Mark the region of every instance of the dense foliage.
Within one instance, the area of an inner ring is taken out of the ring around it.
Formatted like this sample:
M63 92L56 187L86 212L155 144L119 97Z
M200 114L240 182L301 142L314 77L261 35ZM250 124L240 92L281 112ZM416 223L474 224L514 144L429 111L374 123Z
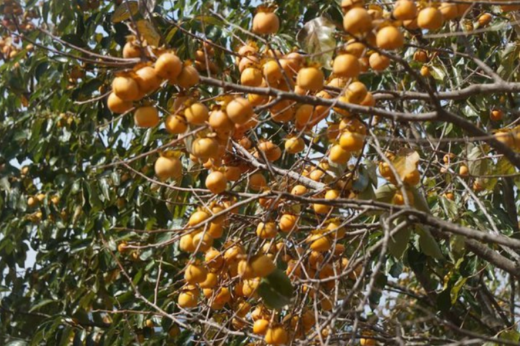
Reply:
M0 0L1 24L0 115L0 345L182 345L309 344L520 345L517 298L520 274L520 232L518 220L520 151L518 79L520 1L430 1L330 0L244 1L138 0Z

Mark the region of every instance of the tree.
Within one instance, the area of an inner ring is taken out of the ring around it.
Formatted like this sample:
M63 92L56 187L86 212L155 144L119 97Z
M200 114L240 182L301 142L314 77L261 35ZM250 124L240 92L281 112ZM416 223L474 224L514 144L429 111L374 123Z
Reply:
M518 115L519 1L412 1L348 0L252 2L244 1L90 0L2 1L1 35L0 172L0 339L7 345L106 345L285 344L290 345L519 344L517 288L520 275L520 231L518 222L520 150Z

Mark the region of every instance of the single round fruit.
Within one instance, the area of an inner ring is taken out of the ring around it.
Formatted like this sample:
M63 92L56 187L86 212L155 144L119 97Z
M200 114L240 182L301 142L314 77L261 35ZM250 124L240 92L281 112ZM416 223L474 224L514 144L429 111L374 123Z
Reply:
M138 127L149 128L155 127L159 122L159 116L157 108L150 106L145 106L137 109L134 114L134 119L135 123Z
M360 7L350 9L344 16L343 19L343 25L345 30L348 34L355 35L363 34L369 32L372 28L372 18L368 12L368 11Z
M192 145L192 149L191 151L194 156L202 160L207 160L216 157L218 153L219 149L219 144L217 140L213 138L198 138L193 141Z
M276 326L278 327L272 327L267 329L264 340L267 344L276 345L282 345L287 343L289 339L289 337L287 331L280 326Z
M445 20L451 20L457 18L459 15L457 4L454 3L442 2L439 7L439 9ZM463 15L464 13L460 14Z
M347 131L340 136L339 144L345 151L350 152L356 152L362 149L364 144L364 141L362 136L356 133L355 133Z
M263 74L265 79L268 83L270 85L277 85L282 78L283 76L281 68L275 60L268 60L263 66Z
M441 11L433 7L427 7L419 12L417 19L417 23L420 28L432 31L437 30L441 28L444 20Z
M182 70L183 66L182 61L175 54L171 53L164 53L160 55L155 64L155 70L157 75L163 79L176 80L180 74Z
M297 79L297 85L301 88L307 91L319 91L323 89L324 83L324 76L323 72L319 69L315 67L307 67L302 69L298 72Z
M346 164L349 160L351 156L350 152L347 151L343 149L340 145L336 144L331 147L329 155L329 160L334 163L342 165Z
M412 0L400 0L395 4L394 9L392 14L395 19L400 20L410 20L414 19L417 15L417 7L414 1Z
M287 139L285 143L285 149L288 153L292 154L296 154L302 152L305 148L305 144L304 140L300 137L294 137Z
M184 114L188 123L196 125L203 125L209 118L209 111L207 107L203 104L199 102L196 102L186 107Z
M260 173L259 172L254 174L249 177L249 188L254 191L261 191L267 184L266 178Z
M251 260L250 265L253 271L255 277L260 277L262 278L267 276L273 272L276 268L276 266L272 259L269 256L265 255L261 255L256 257L255 257Z
M268 329L269 325L269 320L265 319L259 319L255 321L253 325L253 333L256 334L261 335L265 335Z
M170 83L176 84L180 87L184 89L188 89L198 84L199 82L200 77L198 72L194 66L190 65L185 65L182 69L180 73L175 80L176 81L170 80Z
M193 253L196 249L193 243L193 235L191 234L182 235L179 241L179 247L181 251L183 251Z
M161 79L159 77L156 73L155 69L150 66L146 66L136 71L136 82L138 83L141 93L145 95L150 93L156 90L160 87L161 83Z
M341 54L334 59L333 66L333 73L339 77L348 78L357 78L360 73L360 65L359 61L357 57L351 54Z
M268 222L264 223L265 222L260 222L257 227L256 233L259 238L264 239L271 239L275 237L277 233L276 223L272 222Z
M214 171L208 175L205 181L206 186L211 192L215 194L219 194L225 191L227 186L227 180L225 176L222 172L216 171Z
M274 34L278 32L280 24L279 19L277 15L271 12L258 12L253 19L252 27L252 31L257 34L266 35Z
M190 284L194 284L201 283L205 281L207 276L207 270L202 266L191 264L186 267L184 275L186 282Z
M197 306L198 301L197 297L194 292L189 291L187 292L181 292L178 298L178 305L182 308L193 308Z
M119 76L113 80L112 87L113 93L117 95L121 100L128 101L134 101L140 99L142 95L137 82L132 78L123 76Z
M253 117L254 113L252 104L246 99L242 97L238 97L228 103L226 107L226 111L229 118L233 123L241 125L246 123Z
M404 44L404 36L402 32L397 28L393 26L386 26L378 31L376 37L376 44L380 49L393 50L402 48Z
M495 109L491 111L490 115L490 119L493 121L498 121L502 120L503 116L503 114L502 110L498 109Z
M206 252L213 244L213 238L206 232L201 231L193 235L193 244L195 248L196 251L197 249L201 252Z
M469 170L467 166L463 164L462 164L459 169L459 175L462 176L468 176L469 174Z
M489 13L484 13L478 18L478 22L480 27L484 27L488 25L492 20L493 18L491 14Z
M417 169L407 174L403 177L403 182L408 185L413 186L417 185L420 181L420 173Z
M258 149L262 151L265 155L268 161L273 162L277 160L281 157L282 153L281 149L275 144L273 142L269 141L263 141L258 145ZM262 157L262 156L257 153L257 157Z
M224 133L230 133L234 128L234 124L228 116L225 111L221 110L215 110L210 113L208 122L215 132Z
M296 223L298 219L296 215L290 214L283 214L280 219L278 225L279 229L283 232L288 233L294 230L296 226Z
M389 58L381 54L376 52L377 53L372 53L369 58L369 64L372 69L376 71L383 71L387 68L389 67L390 63L391 62Z
M186 119L183 117L184 116L171 114L172 115L167 116L165 120L165 128L167 132L174 134L180 134L186 132L187 128L188 128Z
M110 93L110 94L107 99L107 106L110 111L114 113L119 114L125 113L129 111L133 108L133 105L131 101L125 101L120 98L114 93Z
M159 178L162 181L169 179L176 179L182 176L182 164L178 158L172 157L166 157L160 156L156 161L154 167L155 173Z
M263 78L262 73L258 68L252 67L247 67L241 74L241 84L246 86L255 87L259 87L261 86L263 82Z
M138 58L141 56L141 51L140 47L139 47L132 42L127 42L123 48L123 56L125 59Z
M345 92L345 96L346 96L349 103L358 104L360 104L365 98L368 92L366 87L364 83L357 81L350 83Z
M195 226L200 224L210 217L210 215L208 212L200 210L197 210L191 215L188 221L188 226Z
M304 185L297 185L292 188L291 193L292 195L299 196L306 194L308 190L307 189Z

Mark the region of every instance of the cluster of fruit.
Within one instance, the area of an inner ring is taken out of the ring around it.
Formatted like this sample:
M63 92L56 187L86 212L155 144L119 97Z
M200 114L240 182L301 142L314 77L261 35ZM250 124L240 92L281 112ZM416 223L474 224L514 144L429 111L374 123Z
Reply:
M21 33L33 30L35 26L31 20L38 17L37 12L33 10L29 11L24 11L20 4L12 0L6 0L3 3L3 13L2 26L10 32L0 38L0 56L4 61L8 61L16 57L20 52L22 48L19 45L21 40L19 36L9 33L18 31ZM33 51L34 47L32 44L27 44L25 48L28 52Z

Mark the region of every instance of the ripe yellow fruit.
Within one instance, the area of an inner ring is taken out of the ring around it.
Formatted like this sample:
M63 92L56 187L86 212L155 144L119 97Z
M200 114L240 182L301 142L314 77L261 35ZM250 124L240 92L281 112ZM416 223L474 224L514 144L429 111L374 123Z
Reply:
M204 260L206 265L210 270L211 271L217 271L221 269L224 263L224 258L219 251L213 248L210 248L205 254L205 260Z
M350 9L344 16L343 19L343 25L345 30L348 34L355 35L363 34L369 32L372 28L372 18L368 12L368 11L360 7Z
M192 146L192 154L196 157L202 160L207 160L216 157L218 153L219 148L219 144L217 140L213 138L198 138L193 141Z
M134 114L134 122L138 127L149 128L155 127L159 122L159 116L157 108L150 106L145 106L137 109Z
M287 100L282 100L271 107L270 110L271 118L275 121L284 123L288 122L293 119L295 115L294 102Z
M389 66L391 62L389 58L381 54L376 52L376 53L371 54L369 58L369 64L372 69L376 71L384 71Z
M243 259L238 262L238 273L243 280L247 280L256 277L252 267L250 263L247 260Z
M304 140L300 137L294 137L287 139L285 143L285 149L288 153L292 154L296 154L302 152L305 148L305 144Z
M259 172L258 173L252 174L249 178L249 188L254 191L261 191L267 184L266 178Z
M400 20L410 20L414 19L417 15L417 7L414 1L412 0L400 0L395 4L394 9L392 14L395 19Z
M179 247L181 250L182 251L193 253L196 249L193 243L193 236L191 233L182 236L179 241Z
M333 66L333 73L338 76L345 78L357 78L360 73L360 64L358 59L355 55L349 54L341 54L334 59Z
M380 49L393 50L402 48L404 44L404 36L402 32L397 28L393 26L386 26L381 29L377 32L376 39L376 44Z
M194 226L198 225L203 222L210 217L210 214L208 212L200 210L197 210L191 215L188 221L188 226Z
M439 7L439 9L445 20L451 20L457 18L460 14L462 17L463 13L464 15L465 9L464 12L459 14L457 4L454 3L442 2Z
M405 200L401 191L399 190L397 190L392 200L393 204L399 205L403 205L405 204ZM412 192L407 190L406 189L406 193L408 200L409 204L412 205L414 204L414 196Z
M268 329L269 325L269 320L265 319L259 319L255 321L253 325L253 333L256 334L261 335L265 335Z
M249 100L242 97L238 97L228 103L226 107L226 111L229 118L233 123L241 125L246 123L252 118L254 114L253 107Z
M260 222L257 227L256 233L259 238L263 239L271 239L275 237L278 231L277 230L275 222L270 221L265 223L264 222Z
M417 19L417 25L422 29L426 29L431 31L441 29L444 20L441 11L433 7L427 7L419 12Z
M227 180L225 176L222 172L218 171L214 171L208 175L205 181L206 186L211 192L215 194L219 194L225 191L227 186Z
M126 101L134 101L140 99L142 95L137 82L131 77L120 76L113 79L112 88L114 94L118 96L121 100Z
M170 83L175 84L184 89L187 89L193 87L199 83L200 77L198 72L194 66L190 65L185 65L182 69L180 73L174 81L170 79Z
M208 122L211 127L217 132L224 133L228 133L230 132L235 128L233 123L228 116L223 110L215 110L210 113Z
M350 152L346 151L341 146L336 144L331 147L329 154L329 159L331 162L343 165L347 163L349 160L351 156Z
M164 53L160 55L155 64L155 70L157 75L163 79L176 80L182 70L183 65L181 60L173 53Z
M494 134L494 138L505 145L511 148L512 147L515 145L515 137L511 132L507 131L502 131Z
M365 98L368 92L366 87L362 82L356 81L350 84L347 88L345 92L345 96L347 97L349 103L358 104L360 104Z
M413 186L417 185L420 181L420 173L417 169L407 174L403 177L403 182L408 185Z
M178 305L182 308L192 308L196 307L198 302L198 298L194 292L190 291L186 291L188 292L183 292L179 294L178 301Z
M278 32L280 24L279 19L277 15L271 12L261 12L256 13L253 19L252 27L252 31L257 34L266 35L274 34Z
M203 125L209 118L209 111L207 107L203 104L199 102L195 102L184 109L184 114L188 123L196 125Z
M268 60L263 66L263 74L265 79L269 85L275 85L279 83L283 76L281 68L275 60Z
M205 252L210 249L213 243L213 238L206 232L201 231L193 235L193 244L196 251L198 248L198 251Z
M340 136L339 144L345 151L350 152L356 152L362 149L364 144L364 142L363 137L356 133L355 133L347 131Z
M467 166L463 164L462 164L459 169L459 175L462 176L468 176L469 174L469 170Z
M131 101L125 101L120 98L114 93L113 92L108 96L107 101L107 105L109 110L114 113L119 114L124 113L130 111L133 107L133 105Z
M492 20L493 18L491 14L489 13L483 13L478 19L479 25L480 27L484 27L488 25Z
M187 266L187 267L184 274L184 277L187 283L191 284L195 284L204 282L206 280L207 274L207 270L202 266L191 264Z
M161 83L161 79L157 75L155 69L150 66L145 66L136 71L136 81L139 86L140 91L145 95L150 93L154 91L159 88Z
M125 59L138 58L141 56L141 49L136 45L132 42L127 42L123 48L123 56Z
M278 327L272 327L267 329L264 339L267 344L276 345L281 345L286 344L289 340L289 336L286 330L281 326L276 326Z
M186 119L183 117L184 116L171 114L172 115L167 116L165 120L165 128L167 132L174 134L180 134L186 132L187 128L188 128Z
M292 231L295 229L297 220L298 220L297 216L292 214L283 214L280 219L278 225L279 229L283 232L287 233Z
M156 161L154 167L155 173L159 178L162 182L168 179L176 179L182 176L182 164L178 158L172 157L164 157L160 156Z
M39 204L39 200L37 198L33 197L29 197L27 201L27 203L28 207L32 208L38 205Z
M428 62L429 59L428 54L426 51L422 50L419 50L414 53L413 59L418 62L424 63Z
M373 346L377 345L377 341L375 339L371 338L361 338L360 341L360 345L363 346Z
M263 141L265 142L261 142L258 146L258 149L265 153L265 157L266 157L268 161L273 162L277 160L281 157L282 153L281 149L275 144L273 142L269 141ZM257 153L256 153L255 157L263 157Z
M255 277L260 277L262 278L267 276L273 272L276 268L276 266L273 261L269 256L265 255L261 255L256 257L255 257L251 260L250 265L254 274Z
M291 193L293 195L299 196L303 195L307 193L307 188L303 185L297 185L292 188Z
M214 288L217 286L218 282L218 276L214 273L208 272L204 281L200 282L199 285L202 289L209 288Z
M241 74L241 84L246 86L255 87L259 87L261 86L263 82L263 78L262 73L258 68L253 67L249 67L244 69L244 70Z
M324 83L324 76L323 72L319 69L315 67L306 67L301 69L298 73L297 78L297 85L301 88L307 91L319 91L323 89Z

